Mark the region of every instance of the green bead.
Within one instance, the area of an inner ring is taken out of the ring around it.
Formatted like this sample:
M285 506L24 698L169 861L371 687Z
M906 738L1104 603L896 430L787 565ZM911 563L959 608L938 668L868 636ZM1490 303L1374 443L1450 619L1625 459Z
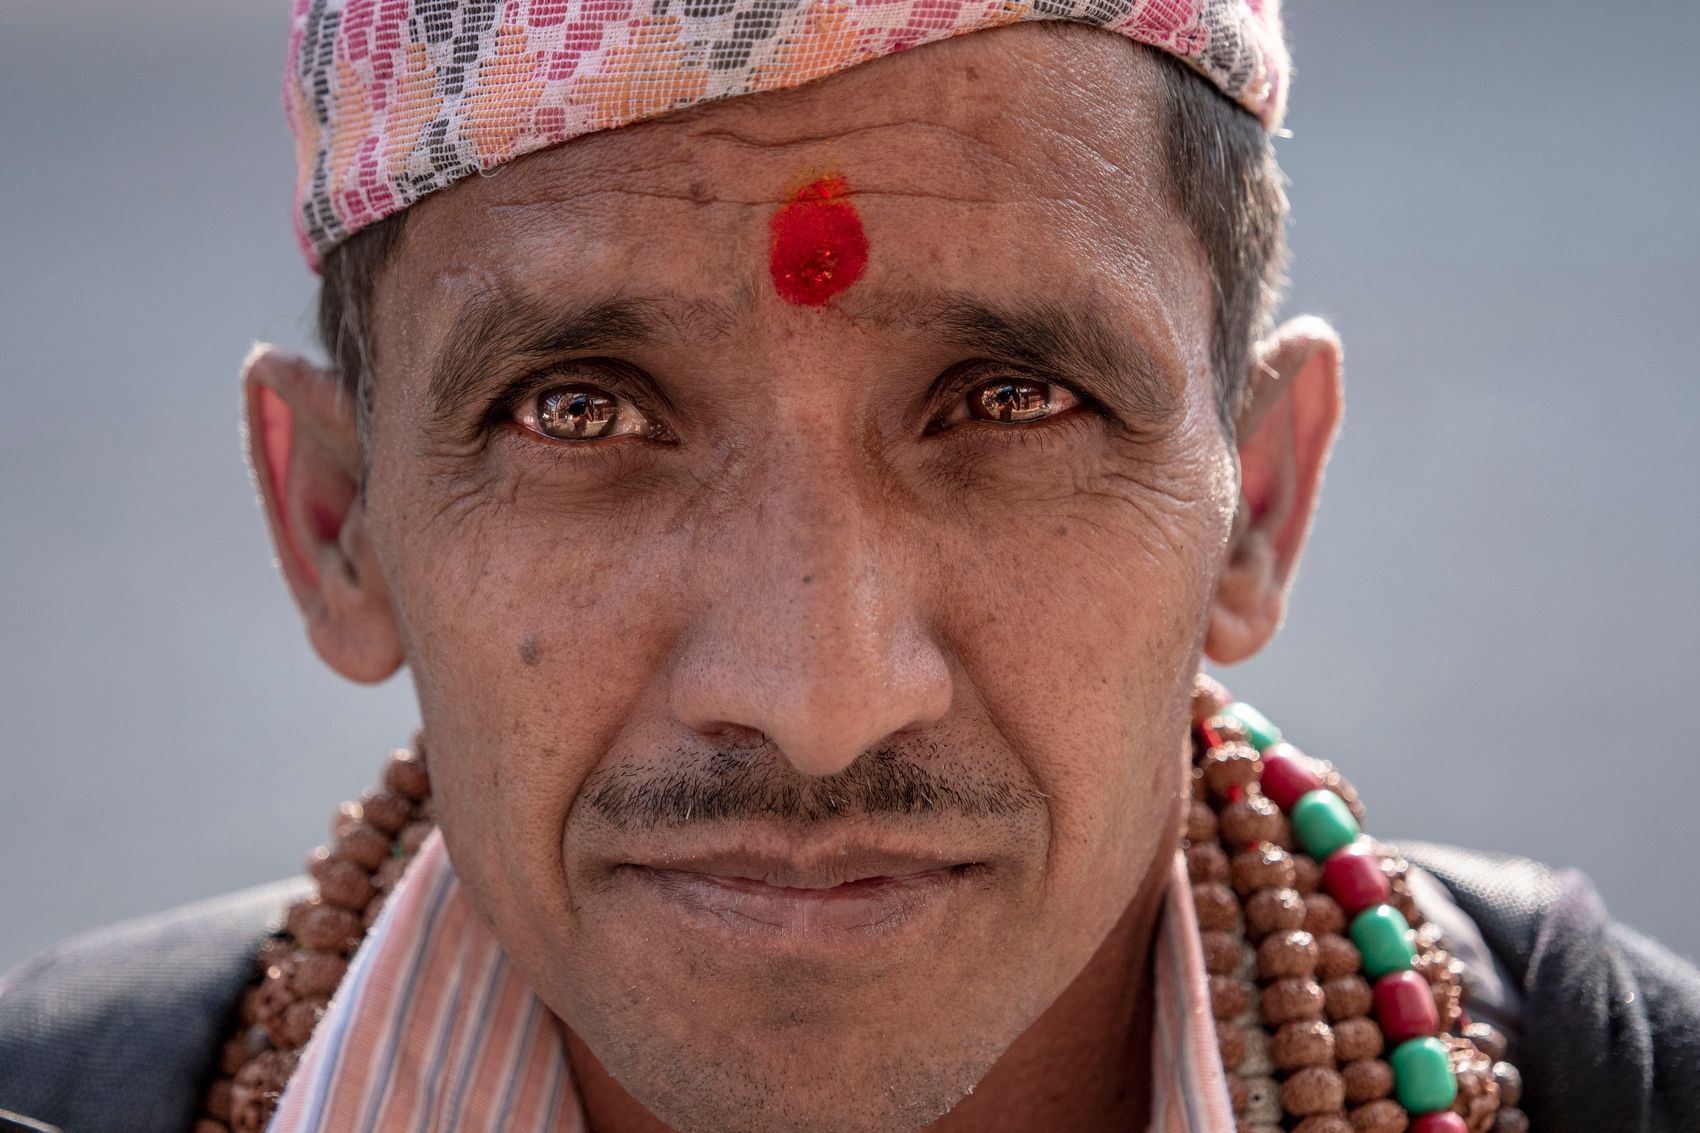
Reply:
M1281 732L1271 721L1255 708L1243 702L1235 702L1222 709L1222 714L1237 720L1247 729L1252 743L1260 752L1281 741Z
M1411 968L1415 958L1413 935L1403 915L1390 905L1382 904L1361 911L1350 923L1349 936L1361 954L1364 976L1372 983L1387 974Z
M1333 792L1323 788L1305 793L1293 806L1290 815L1293 830L1307 853L1320 863L1336 851L1354 841L1361 832L1357 821L1343 800Z
M1446 1046L1436 1038L1425 1037L1405 1041L1395 1048L1389 1058L1395 1079L1395 1094L1399 1102L1414 1115L1426 1114L1449 1108L1457 1096L1457 1085Z

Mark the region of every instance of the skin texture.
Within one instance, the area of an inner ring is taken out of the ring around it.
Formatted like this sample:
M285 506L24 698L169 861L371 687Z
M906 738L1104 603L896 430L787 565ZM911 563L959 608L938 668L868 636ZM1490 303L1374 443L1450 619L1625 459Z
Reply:
M430 747L438 814L457 872L520 970L562 1020L595 1130L1123 1129L1142 1126L1149 1104L1149 947L1181 824L1188 691L1202 653L1229 662L1256 651L1276 630L1339 411L1339 348L1322 323L1291 323L1261 349L1235 446L1216 420L1208 361L1210 277L1165 180L1152 62L1119 36L1027 26L977 34L861 66L797 91L733 100L550 149L418 204L374 308L375 401L361 493L362 441L332 374L260 348L247 365L251 450L282 565L321 657L356 681L411 667ZM944 867L939 878L804 924L667 893L656 870L702 854L754 853L810 876L860 876L870 848ZM819 177L842 177L869 242L865 272L826 303L799 305L775 293L767 241L774 211ZM461 316L532 330L621 297L647 301L648 334L603 312L598 340L496 348L466 359L463 406L436 414L431 375L474 338ZM963 313L970 303L1036 320L1102 324L1091 364L1047 368ZM589 384L620 400L619 436L552 441L523 424L542 389ZM1050 399L1052 415L1014 424L974 419L967 391L1009 380ZM523 377L517 408L489 400Z

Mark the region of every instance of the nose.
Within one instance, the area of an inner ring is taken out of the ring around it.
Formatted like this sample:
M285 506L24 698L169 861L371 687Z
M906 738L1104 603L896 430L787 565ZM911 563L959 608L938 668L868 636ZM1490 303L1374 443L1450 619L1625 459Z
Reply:
M952 701L948 661L925 626L925 563L902 546L901 524L889 514L878 490L857 492L851 475L814 455L816 460L774 461L758 484L740 484L739 498L753 503L732 510L703 543L710 584L676 659L671 692L673 713L682 724L710 738L763 733L796 769L811 776L832 775L887 738L943 719Z

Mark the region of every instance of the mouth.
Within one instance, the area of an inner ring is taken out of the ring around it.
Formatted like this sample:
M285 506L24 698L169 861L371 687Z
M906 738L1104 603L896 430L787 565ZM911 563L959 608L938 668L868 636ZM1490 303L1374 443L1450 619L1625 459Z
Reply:
M743 849L704 853L646 863L628 863L617 868L616 876L636 884L682 920L743 937L763 937L826 944L884 937L940 915L952 896L967 882L988 868L984 862L956 860L940 855L849 844L826 853L766 854Z

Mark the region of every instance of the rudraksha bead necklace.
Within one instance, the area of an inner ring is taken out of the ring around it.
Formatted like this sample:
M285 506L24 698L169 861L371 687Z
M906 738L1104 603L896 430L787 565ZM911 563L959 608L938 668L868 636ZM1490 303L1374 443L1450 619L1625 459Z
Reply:
M1527 1133L1528 1121L1517 1107L1522 1083L1495 1028L1471 1022L1463 1007L1463 965L1448 954L1438 928L1423 919L1406 882L1407 865L1395 850L1361 836L1362 802L1338 772L1284 742L1270 721L1202 675L1193 693L1191 802L1183 837L1220 1052L1240 1133ZM406 867L434 827L422 735L412 749L392 752L379 787L337 810L330 846L315 850L306 863L318 892L288 909L283 928L264 943L194 1133L263 1133L305 1045L356 951Z

